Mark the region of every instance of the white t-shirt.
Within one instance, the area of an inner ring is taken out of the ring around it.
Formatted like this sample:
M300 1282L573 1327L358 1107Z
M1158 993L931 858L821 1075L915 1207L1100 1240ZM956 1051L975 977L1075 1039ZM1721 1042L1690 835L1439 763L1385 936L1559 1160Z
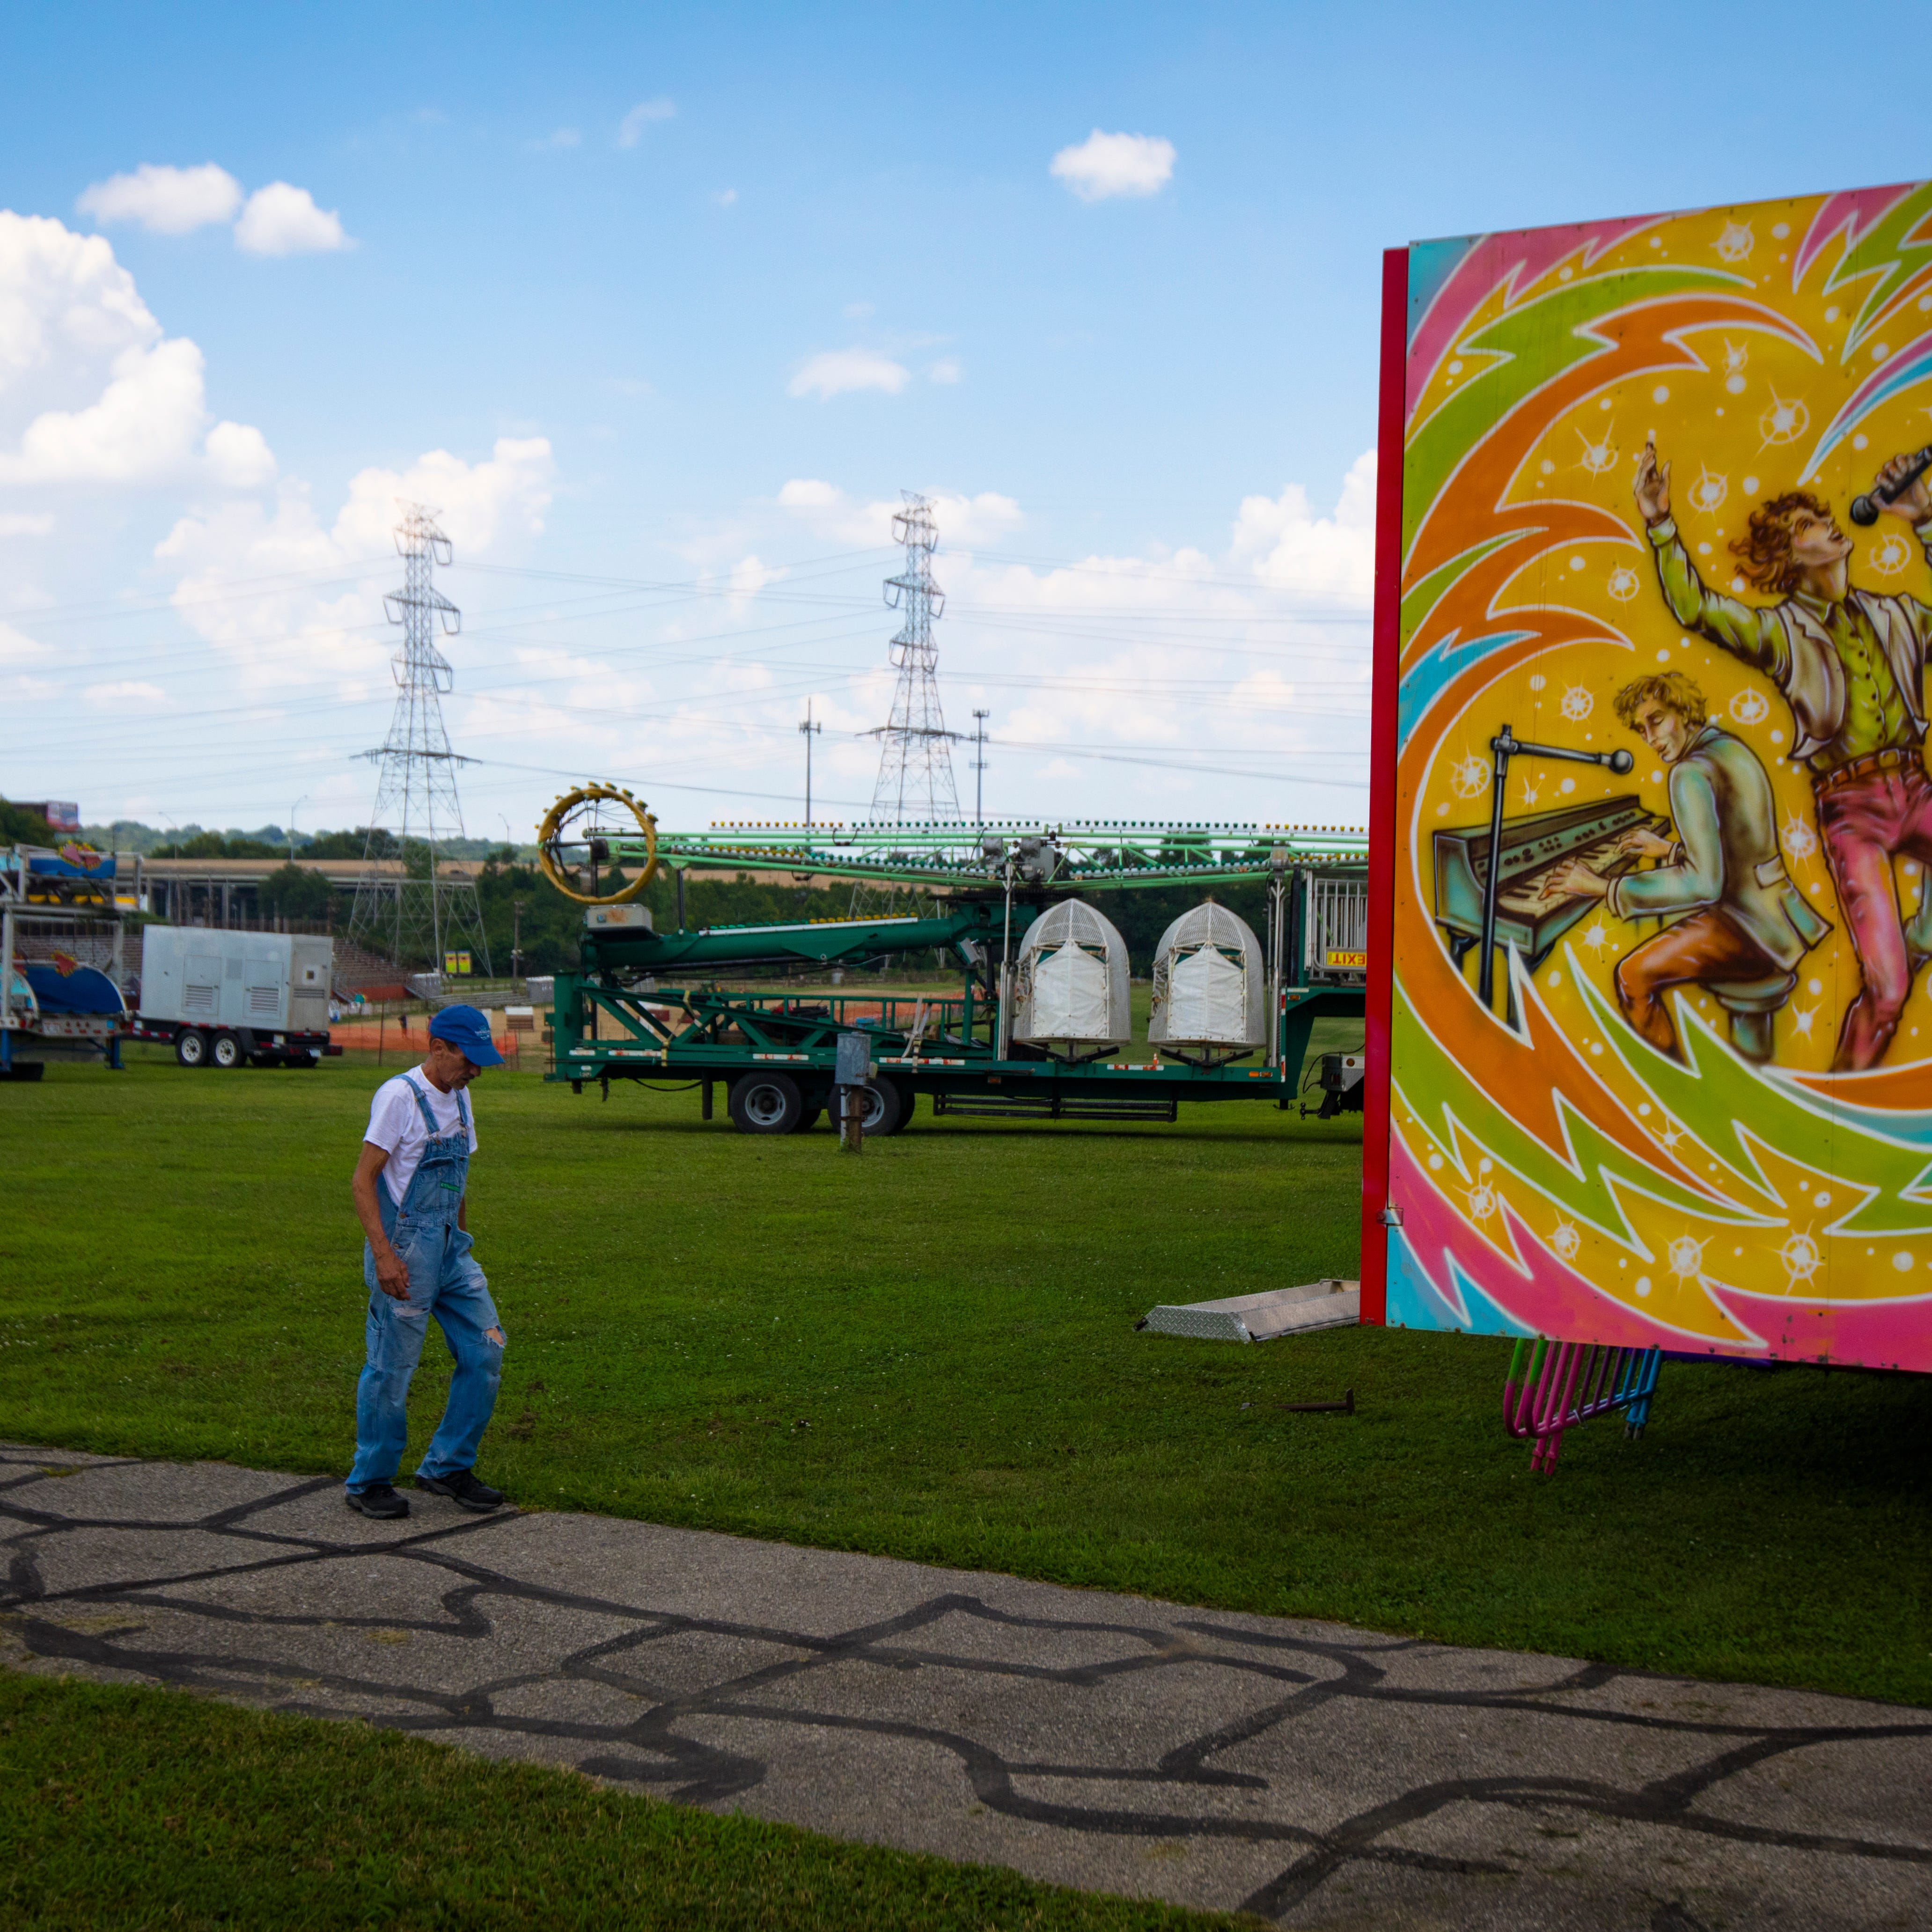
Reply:
M428 1133L414 1095L419 1092L426 1100L441 1136L459 1132L462 1118L457 1093L443 1094L418 1069L412 1069L382 1084L374 1095L365 1141L385 1150L390 1156L382 1174L393 1203L400 1207L428 1142ZM470 1111L470 1149L472 1154L477 1148L472 1106Z

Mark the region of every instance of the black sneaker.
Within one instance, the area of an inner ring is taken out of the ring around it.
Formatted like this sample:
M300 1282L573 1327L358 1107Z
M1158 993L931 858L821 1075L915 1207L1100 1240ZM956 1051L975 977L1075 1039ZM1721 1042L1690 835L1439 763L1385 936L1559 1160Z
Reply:
M361 1492L346 1492L346 1506L364 1516L377 1520L393 1520L406 1518L411 1512L408 1499L388 1484L374 1485Z
M430 1477L418 1472L415 1479L416 1486L421 1490L449 1498L464 1509L479 1513L493 1511L505 1502L504 1493L481 1482L471 1470L463 1470L446 1477Z

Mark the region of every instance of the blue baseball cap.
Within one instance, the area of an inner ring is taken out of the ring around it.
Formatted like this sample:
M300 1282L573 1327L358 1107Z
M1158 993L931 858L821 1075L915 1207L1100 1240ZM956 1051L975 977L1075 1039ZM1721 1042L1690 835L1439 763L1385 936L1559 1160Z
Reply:
M479 1067L503 1064L503 1057L495 1048L484 1015L472 1005L455 1004L442 1008L432 1018L428 1030L430 1037L443 1040L458 1048L473 1064Z

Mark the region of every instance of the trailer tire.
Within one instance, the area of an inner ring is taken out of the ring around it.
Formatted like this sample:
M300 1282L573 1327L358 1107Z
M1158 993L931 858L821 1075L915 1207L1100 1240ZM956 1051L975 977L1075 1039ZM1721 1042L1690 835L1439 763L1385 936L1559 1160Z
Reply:
M864 1097L861 1119L862 1131L869 1137L884 1137L898 1132L911 1111L911 1100L896 1080L882 1077L860 1090Z
M208 1036L196 1029L188 1027L177 1034L174 1043L176 1056L178 1063L185 1067L200 1067L208 1064L209 1049Z
M224 1030L215 1034L208 1046L210 1062L218 1069L228 1070L238 1068L246 1064L248 1055L242 1042L233 1033Z
M804 1104L797 1083L788 1075L778 1072L760 1072L742 1075L732 1083L728 1108L735 1126L742 1132L770 1135L795 1132L804 1114Z

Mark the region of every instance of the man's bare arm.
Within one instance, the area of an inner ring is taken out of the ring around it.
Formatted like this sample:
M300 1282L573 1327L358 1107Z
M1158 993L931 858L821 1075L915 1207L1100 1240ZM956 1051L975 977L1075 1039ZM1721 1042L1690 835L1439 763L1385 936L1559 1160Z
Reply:
M392 1247L384 1230L376 1189L389 1157L388 1151L365 1141L352 1180L352 1194L356 1211L374 1257L378 1286L384 1293L395 1299L407 1299L410 1290L407 1267Z

